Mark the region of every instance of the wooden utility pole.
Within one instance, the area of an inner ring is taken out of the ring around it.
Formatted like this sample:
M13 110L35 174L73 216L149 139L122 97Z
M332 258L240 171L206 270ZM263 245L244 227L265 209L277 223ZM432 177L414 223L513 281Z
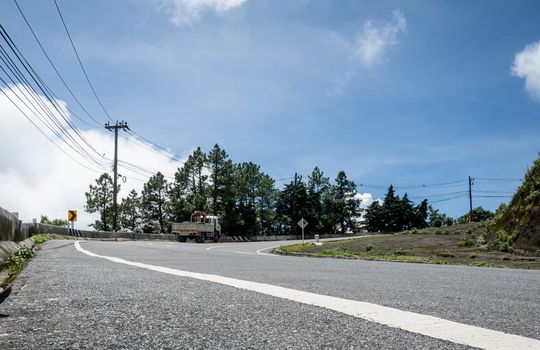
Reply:
M472 188L474 177L473 179L470 175L468 178L469 192L469 222L472 222Z
M113 168L114 174L113 183L114 181L113 202L113 211L114 209L113 218L113 232L117 232L117 220L118 216L117 199L118 188L117 184L118 176L118 129L125 129L129 130L127 122L121 121L120 124L117 120L113 126L108 122L104 127L109 130L114 130L115 136L115 145L114 164Z

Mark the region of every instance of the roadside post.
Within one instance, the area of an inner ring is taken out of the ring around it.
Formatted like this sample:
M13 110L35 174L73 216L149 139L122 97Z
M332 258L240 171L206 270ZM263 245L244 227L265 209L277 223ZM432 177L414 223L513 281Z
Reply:
M308 224L308 223L303 217L297 224L301 227L302 231L302 244L304 244L304 229Z
M71 229L74 230L74 222L77 221L77 210L68 210L68 220L71 224Z

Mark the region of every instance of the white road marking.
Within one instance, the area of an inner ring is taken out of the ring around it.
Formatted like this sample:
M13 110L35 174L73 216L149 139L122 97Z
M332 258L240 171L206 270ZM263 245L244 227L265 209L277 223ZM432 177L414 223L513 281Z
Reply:
M277 245L279 246L267 247L263 248L256 251L256 253L260 255L271 256L275 257L279 255L265 253L262 251L269 250L281 247L281 245Z
M459 323L432 316L392 308L370 303L317 294L263 283L249 281L209 274L191 272L159 266L129 261L120 258L98 255L82 248L77 240L74 247L79 251L89 256L108 260L117 263L182 277L186 277L220 284L284 299L328 309L365 320L451 342L478 348L492 350L514 349L527 350L540 349L540 340L520 336Z

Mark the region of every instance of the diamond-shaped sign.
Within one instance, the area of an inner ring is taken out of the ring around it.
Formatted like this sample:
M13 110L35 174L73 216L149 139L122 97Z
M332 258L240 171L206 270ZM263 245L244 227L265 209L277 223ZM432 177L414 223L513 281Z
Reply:
M77 221L77 210L68 210L68 221L73 222Z
M302 229L305 228L308 224L308 222L303 218L297 223Z

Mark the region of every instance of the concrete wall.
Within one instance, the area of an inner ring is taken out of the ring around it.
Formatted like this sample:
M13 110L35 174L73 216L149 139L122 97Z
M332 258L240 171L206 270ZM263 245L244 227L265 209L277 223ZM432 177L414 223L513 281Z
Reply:
M53 234L85 238L110 239L123 239L146 240L163 240L176 241L177 239L176 235L164 234L132 233L130 232L120 232L116 233L112 232L97 231L77 230L56 226L43 224L22 224L22 231L26 231L29 235L42 234Z
M21 232L20 228L21 224L17 217L8 211L0 207L0 241L12 241L17 242L22 241L29 237L25 232Z

